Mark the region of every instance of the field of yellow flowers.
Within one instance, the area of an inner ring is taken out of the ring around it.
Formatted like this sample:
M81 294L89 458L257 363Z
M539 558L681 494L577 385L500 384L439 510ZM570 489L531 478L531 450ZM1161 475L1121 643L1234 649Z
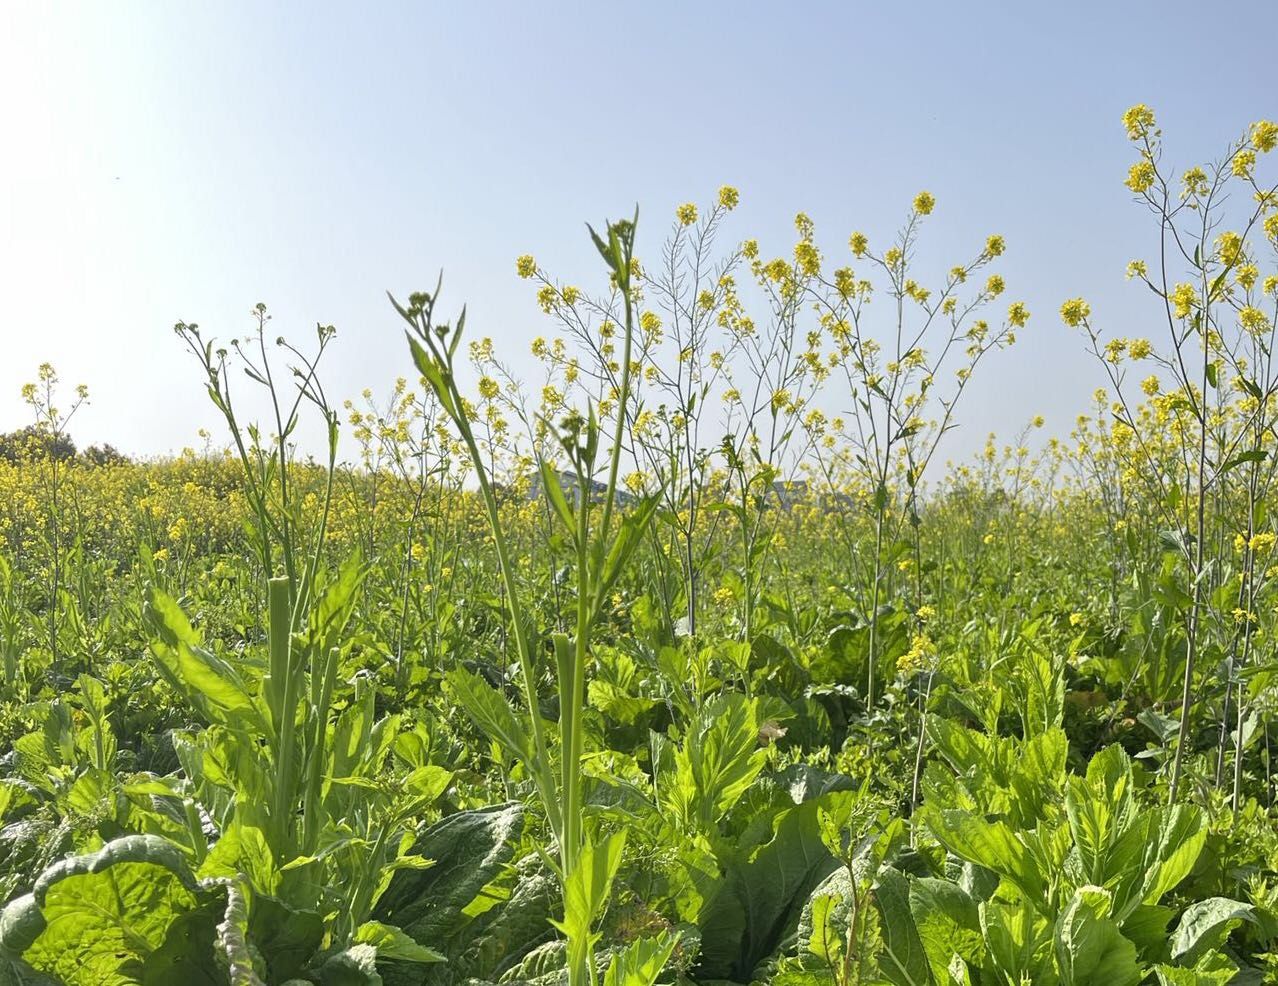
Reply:
M915 270L916 248L940 203L920 191L895 235L853 233L838 257L824 253L807 214L781 254L752 239L724 246L737 189L678 207L658 260L635 256L638 215L590 229L602 271L595 291L563 283L529 254L514 264L553 328L531 345L545 376L520 380L438 287L390 299L405 335L404 374L387 392L335 404L322 383L333 327L275 343L263 304L244 337L221 343L192 322L174 328L226 429L173 459L135 462L106 446L77 451L70 435L87 390L65 393L50 365L23 392L32 423L0 440L0 985L457 986L464 983L1064 986L1278 982L1278 822L1274 777L1278 517L1269 514L1278 474L1278 187L1265 174L1278 125L1258 121L1211 165L1167 174L1154 112L1136 105L1122 118L1135 158L1125 184L1158 226L1162 251L1127 268L1151 299L1140 337L1114 336L1079 296L1059 308L1108 380L1067 437L1044 439L1038 417L959 465L939 453L987 354L1013 344L1031 316L998 273L1004 238L983 232L949 271ZM319 455L298 453L299 428L328 436ZM241 388L255 388L269 415L246 420Z

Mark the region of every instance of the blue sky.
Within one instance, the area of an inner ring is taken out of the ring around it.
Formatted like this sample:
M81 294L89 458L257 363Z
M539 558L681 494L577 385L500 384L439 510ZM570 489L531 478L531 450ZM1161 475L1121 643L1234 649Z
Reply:
M225 338L247 331L252 304L267 301L277 330L301 338L320 320L339 329L325 377L332 393L385 389L411 366L384 290L405 294L445 273L445 308L469 304L471 332L492 336L517 366L529 366L528 340L551 330L513 264L524 251L573 283L589 284L598 267L582 226L640 205L646 244L654 250L680 201L710 201L723 182L742 191L729 233L760 238L766 254L789 250L796 210L811 214L826 252L839 255L852 228L886 239L920 188L939 200L925 239L938 275L996 231L1006 236L1007 297L1026 300L1034 316L1018 347L987 362L965 401L956 452L977 447L990 429L1009 437L1035 412L1063 435L1100 377L1055 311L1065 297L1086 294L1101 322L1123 336L1157 332L1147 295L1123 279L1127 259L1150 254L1155 228L1121 183L1132 157L1119 120L1127 105L1145 101L1157 110L1173 164L1207 161L1252 120L1278 114L1272 71L1273 4L1232 3L1230 48L1198 34L1201 5L949 3L340 4L7 3L0 12L0 71L10 135L0 159L0 431L26 423L18 389L45 359L94 395L74 427L75 437L149 455L196 444L196 429L217 425L193 364L170 328L181 317Z

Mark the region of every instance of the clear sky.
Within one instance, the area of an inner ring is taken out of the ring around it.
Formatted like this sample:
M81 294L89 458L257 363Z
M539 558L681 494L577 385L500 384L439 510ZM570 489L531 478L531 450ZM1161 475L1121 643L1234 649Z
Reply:
M276 330L301 339L321 320L339 329L325 379L344 397L412 373L401 332L383 294L430 286L443 266L446 309L469 302L471 333L493 336L505 356L531 369L528 340L551 330L513 264L524 251L573 283L592 284L598 268L582 226L640 205L653 250L680 201L710 201L722 182L739 186L743 200L728 229L734 237L758 236L767 254L789 251L796 210L811 214L826 253L840 255L852 228L882 241L896 229L915 192L928 188L939 201L925 236L941 272L997 231L1006 237L1007 299L1025 299L1034 315L1018 346L986 363L960 415L963 447L975 448L989 429L1009 437L1037 411L1063 435L1100 377L1055 313L1064 297L1086 294L1100 322L1124 336L1157 332L1147 294L1123 280L1127 259L1150 254L1155 228L1121 183L1132 157L1119 117L1135 101L1154 106L1176 165L1211 159L1253 119L1278 115L1272 46L1278 13L1273 2L1235 2L1213 27L1202 4L1052 3L158 3L14 3L0 5L0 89L7 137L0 158L0 431L28 422L18 391L44 360L93 394L72 432L81 445L106 440L131 453L156 454L195 444L197 428L217 425L193 363L170 329L181 317L225 338L248 330L251 305L268 302Z

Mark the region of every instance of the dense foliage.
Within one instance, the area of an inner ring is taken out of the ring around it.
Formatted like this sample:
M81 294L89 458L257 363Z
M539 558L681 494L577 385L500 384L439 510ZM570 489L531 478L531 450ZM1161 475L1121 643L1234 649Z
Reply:
M985 354L1013 343L1030 312L1004 301L997 234L929 287L913 249L937 203L924 191L884 250L854 232L849 266L833 266L801 213L791 254L767 261L755 240L719 247L739 193L726 186L708 208L683 204L655 264L635 258L637 217L590 231L606 273L598 295L557 281L528 255L516 262L559 332L531 344L547 375L530 394L491 342L439 317L440 288L393 300L417 380L335 407L321 383L334 328L320 324L308 349L271 336L266 306L255 307L249 334L220 346L190 322L175 326L227 434L167 462L131 462L109 447L77 453L67 429L88 391L61 407L51 366L23 391L35 419L0 442L0 984L431 986L483 982L621 986L770 982L791 985L1278 983L1278 841L1273 774L1278 519L1268 509L1278 465L1278 369L1272 356L1278 295L1278 194L1256 176L1278 126L1258 122L1212 166L1165 174L1153 112L1138 105L1123 120L1138 154L1126 184L1157 220L1159 259L1132 262L1128 275L1151 291L1149 338L1110 338L1081 297L1061 307L1110 380L1068 438L1034 442L1041 419L962 466L934 461ZM296 435L310 421L327 437L322 456L300 456ZM244 386L269 408L261 424L244 420ZM343 427L359 461L338 462Z

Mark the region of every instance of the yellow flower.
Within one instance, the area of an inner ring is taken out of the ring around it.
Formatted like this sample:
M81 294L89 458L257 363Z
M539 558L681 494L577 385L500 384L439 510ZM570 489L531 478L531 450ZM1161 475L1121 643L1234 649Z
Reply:
M1235 157L1232 163L1231 169L1234 176L1239 177L1246 178L1250 176L1254 167L1256 158L1255 150L1242 150Z
M728 185L723 185L719 190L718 200L721 207L728 210L734 209L739 204L739 192L735 187Z
M677 219L682 226L689 226L693 224L697 221L698 214L696 205L692 203L686 203L679 206L676 212Z
M1262 120L1253 124L1251 128L1251 140L1253 148L1265 154L1278 146L1278 124L1267 120Z
M802 271L805 275L814 276L820 272L820 253L810 241L804 240L796 244L794 252L796 267Z
M1198 298L1197 289L1191 284L1183 282L1177 284L1170 297L1176 317L1182 319L1187 318L1194 308Z
M498 383L490 377L486 376L482 376L478 384L481 397L488 400L495 398L498 394L500 389Z
M1243 328L1249 332L1259 334L1269 328L1268 319L1263 311L1253 306L1246 306L1239 311L1239 321Z
M1127 132L1128 138L1134 141L1146 137L1154 126L1155 120L1153 111L1144 104L1138 104L1129 108L1123 115L1123 124Z
M764 268L764 272L769 279L777 283L787 280L791 273L790 265L783 258L778 258L769 262Z
M1078 612L1072 612L1069 617L1070 625L1076 627L1081 626L1085 621L1084 616Z
M1009 323L1016 327L1024 327L1028 320L1030 314L1026 306L1023 302L1018 301L1011 304L1008 310L1008 319Z
M1005 288L1005 282L1001 275L995 274L991 274L987 280L986 287L986 292L994 298L1003 292Z
M1061 307L1060 312L1061 317L1065 324L1071 327L1076 327L1090 316L1090 305L1082 298L1075 298L1066 301Z
M931 214L935 206L935 199L933 195L926 191L917 194L913 201L913 208L919 214L925 216Z
M1229 266L1233 266L1241 259L1243 246L1242 237L1235 231L1226 231L1217 236L1217 245L1219 249L1221 261Z
M925 632L913 636L909 650L898 659L898 672L903 675L909 676L930 668L934 668L932 661L937 652L935 644Z
M1127 266L1126 273L1126 278L1131 279L1138 277L1143 278L1147 276L1147 266L1145 262L1141 260L1131 260Z
M849 246L854 255L859 258L865 254L868 248L868 237L863 232L854 232L849 239Z
M1045 423L1045 419L1043 415L1039 414L1032 419L1032 423L1035 428L1042 428Z
M1130 190L1138 194L1144 193L1154 184L1156 177L1156 171L1151 161L1144 159L1132 165L1125 183Z
M1003 255L1005 248L1005 243L1004 238L1000 235L992 235L987 238L986 253L992 257L997 257Z
M1131 358L1135 360L1141 360L1147 358L1152 351L1152 345L1147 339L1134 339L1129 341L1128 348L1128 352Z
M525 279L530 278L536 273L536 262L532 255L526 254L519 257L516 262L518 276Z
M1181 195L1182 199L1193 197L1203 197L1207 195L1210 189L1206 173L1201 167L1192 167L1182 174L1181 179L1183 188Z
M1150 375L1143 380L1141 384L1142 391L1148 396L1153 396L1158 394L1161 385L1159 378L1155 375Z
M987 545L991 545L995 539L995 535L992 533L986 533L983 538L983 544Z

